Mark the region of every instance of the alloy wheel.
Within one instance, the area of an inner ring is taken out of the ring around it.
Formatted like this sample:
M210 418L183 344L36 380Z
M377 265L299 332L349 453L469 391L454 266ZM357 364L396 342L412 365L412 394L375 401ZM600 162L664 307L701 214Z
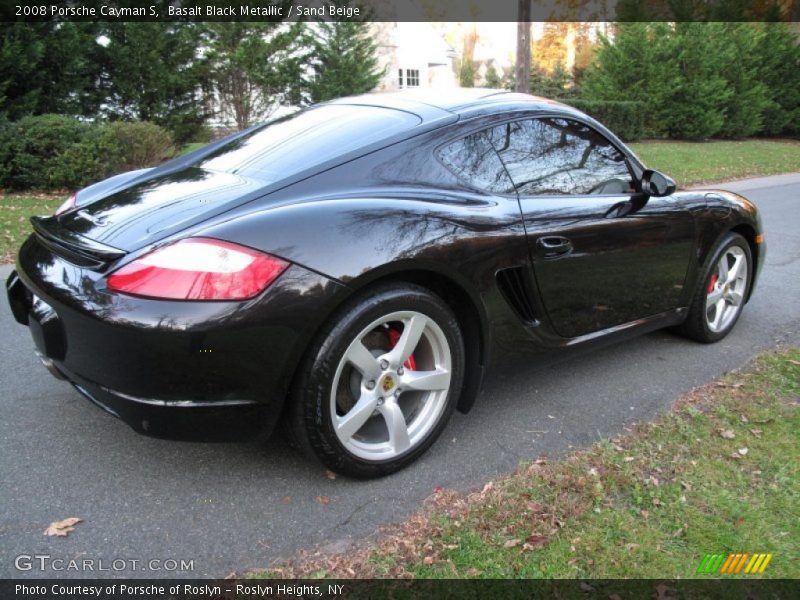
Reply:
M349 345L339 363L332 384L330 402L333 427L339 440L348 452L364 460L381 461L393 459L407 452L422 442L440 419L446 405L451 380L452 358L446 335L433 319L417 311L400 311L385 315L365 327Z
M709 279L706 290L705 316L708 329L715 333L725 330L735 319L742 307L749 274L749 266L747 257L743 249L734 245L726 249L718 261L716 268Z

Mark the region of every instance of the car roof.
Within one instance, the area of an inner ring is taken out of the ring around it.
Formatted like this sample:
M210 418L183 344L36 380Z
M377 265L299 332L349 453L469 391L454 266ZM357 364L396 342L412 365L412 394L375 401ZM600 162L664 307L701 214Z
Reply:
M461 113L499 104L524 105L526 109L564 109L570 112L571 107L552 100L527 94L498 89L484 88L472 88L436 89L416 88L394 92L374 93L341 98L330 102L330 104L343 104L373 106L412 112L425 120L441 117L443 113Z

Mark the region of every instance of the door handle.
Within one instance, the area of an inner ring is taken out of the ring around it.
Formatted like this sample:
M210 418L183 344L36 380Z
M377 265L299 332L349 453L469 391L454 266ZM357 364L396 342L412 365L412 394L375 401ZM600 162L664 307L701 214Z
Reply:
M568 253L573 249L572 244L569 239L561 236L546 236L538 238L537 245L543 250L542 255L545 258L551 258L563 255Z

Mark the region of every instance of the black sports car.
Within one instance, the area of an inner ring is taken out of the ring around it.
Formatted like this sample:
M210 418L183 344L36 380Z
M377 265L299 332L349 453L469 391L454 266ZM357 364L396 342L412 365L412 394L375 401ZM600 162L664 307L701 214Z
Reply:
M732 329L751 293L766 251L757 208L742 196L720 191L677 191L671 178L647 168L615 135L572 107L526 95L483 90L463 90L447 95L366 95L318 105L227 138L153 169L122 174L79 191L53 216L32 218L35 233L23 244L7 290L15 318L29 327L44 364L92 401L146 435L175 438L234 439L271 433L280 418L295 444L337 472L365 478L393 472L418 458L441 433L455 407L466 413L477 398L484 372L493 357L528 352L541 362L568 350L672 326L702 343L720 340Z

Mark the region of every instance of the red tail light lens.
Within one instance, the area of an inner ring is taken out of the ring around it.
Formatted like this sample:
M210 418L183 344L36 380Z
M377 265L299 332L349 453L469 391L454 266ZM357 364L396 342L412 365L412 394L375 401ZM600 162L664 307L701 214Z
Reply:
M67 200L66 200L55 210L54 215L57 216L75 207L76 206L77 192L71 194Z
M108 277L108 287L116 292L154 298L184 300L243 300L256 296L274 281L289 265L281 259L232 243L206 238L190 238L158 249L124 266Z

